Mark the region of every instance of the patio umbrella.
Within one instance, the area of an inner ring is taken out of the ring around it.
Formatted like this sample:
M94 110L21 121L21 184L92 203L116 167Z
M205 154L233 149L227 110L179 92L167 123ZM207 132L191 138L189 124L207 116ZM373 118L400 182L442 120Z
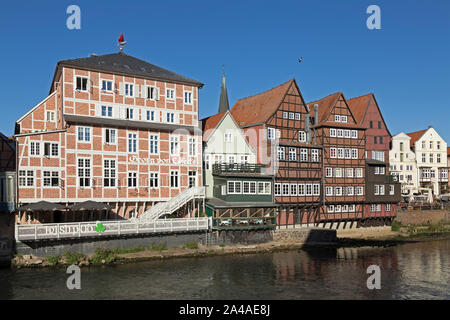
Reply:
M89 211L106 210L110 210L113 208L109 205L101 202L98 202L89 200L79 203L77 203L73 205L68 207L70 210L77 211Z
M53 203L45 201L38 201L40 202L24 205L16 209L16 211L55 211L66 210L65 206L62 205L57 203Z

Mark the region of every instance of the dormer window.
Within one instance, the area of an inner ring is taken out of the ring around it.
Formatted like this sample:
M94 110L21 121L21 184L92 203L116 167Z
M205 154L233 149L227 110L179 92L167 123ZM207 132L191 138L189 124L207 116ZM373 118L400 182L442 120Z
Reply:
M348 120L347 116L341 116L341 122L343 123L347 123L347 118Z
M336 122L340 122L341 120L341 119L340 115L335 115L334 118L335 123Z

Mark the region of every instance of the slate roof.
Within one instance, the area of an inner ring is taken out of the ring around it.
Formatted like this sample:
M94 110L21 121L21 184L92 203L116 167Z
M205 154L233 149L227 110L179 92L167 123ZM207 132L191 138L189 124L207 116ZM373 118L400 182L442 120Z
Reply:
M59 61L57 67L64 66L76 67L123 74L133 76L140 76L147 78L185 83L195 86L202 87L202 83L178 74L147 62L128 55L122 52L117 53L102 55L91 55L90 57Z
M236 122L242 127L264 123L273 115L281 103L287 91L295 80L292 79L276 87L262 93L238 100L232 108L231 113Z

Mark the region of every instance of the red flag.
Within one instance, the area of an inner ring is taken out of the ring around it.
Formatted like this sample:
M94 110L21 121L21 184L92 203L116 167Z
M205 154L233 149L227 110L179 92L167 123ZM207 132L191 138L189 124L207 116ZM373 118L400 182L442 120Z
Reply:
M122 32L118 40L119 43L124 42L124 37Z

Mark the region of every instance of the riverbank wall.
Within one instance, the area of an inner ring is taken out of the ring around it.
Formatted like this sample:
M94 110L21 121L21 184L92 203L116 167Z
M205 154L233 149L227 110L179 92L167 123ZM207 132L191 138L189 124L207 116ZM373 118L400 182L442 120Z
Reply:
M5 266L9 266L12 256L14 252L14 242L15 244L14 237L14 216L7 211L0 211L0 267Z
M443 222L450 222L450 212L447 210L422 210L424 211L416 210L407 210L403 211L398 209L395 221L400 223L403 225L408 225L435 224Z
M272 242L284 242L295 243L299 245L311 245L334 244L337 238L335 230L316 228L298 228L300 229L272 230L226 230L206 232L196 232L172 234L147 235L143 235L132 237L109 237L72 239L45 241L16 242L16 253L22 255L30 255L38 257L61 256L67 251L76 252L88 255L94 254L96 248L115 249L129 249L137 247L147 247L152 245L156 245L168 248L180 248L190 243L196 243L203 246L222 245L239 245L262 244Z

